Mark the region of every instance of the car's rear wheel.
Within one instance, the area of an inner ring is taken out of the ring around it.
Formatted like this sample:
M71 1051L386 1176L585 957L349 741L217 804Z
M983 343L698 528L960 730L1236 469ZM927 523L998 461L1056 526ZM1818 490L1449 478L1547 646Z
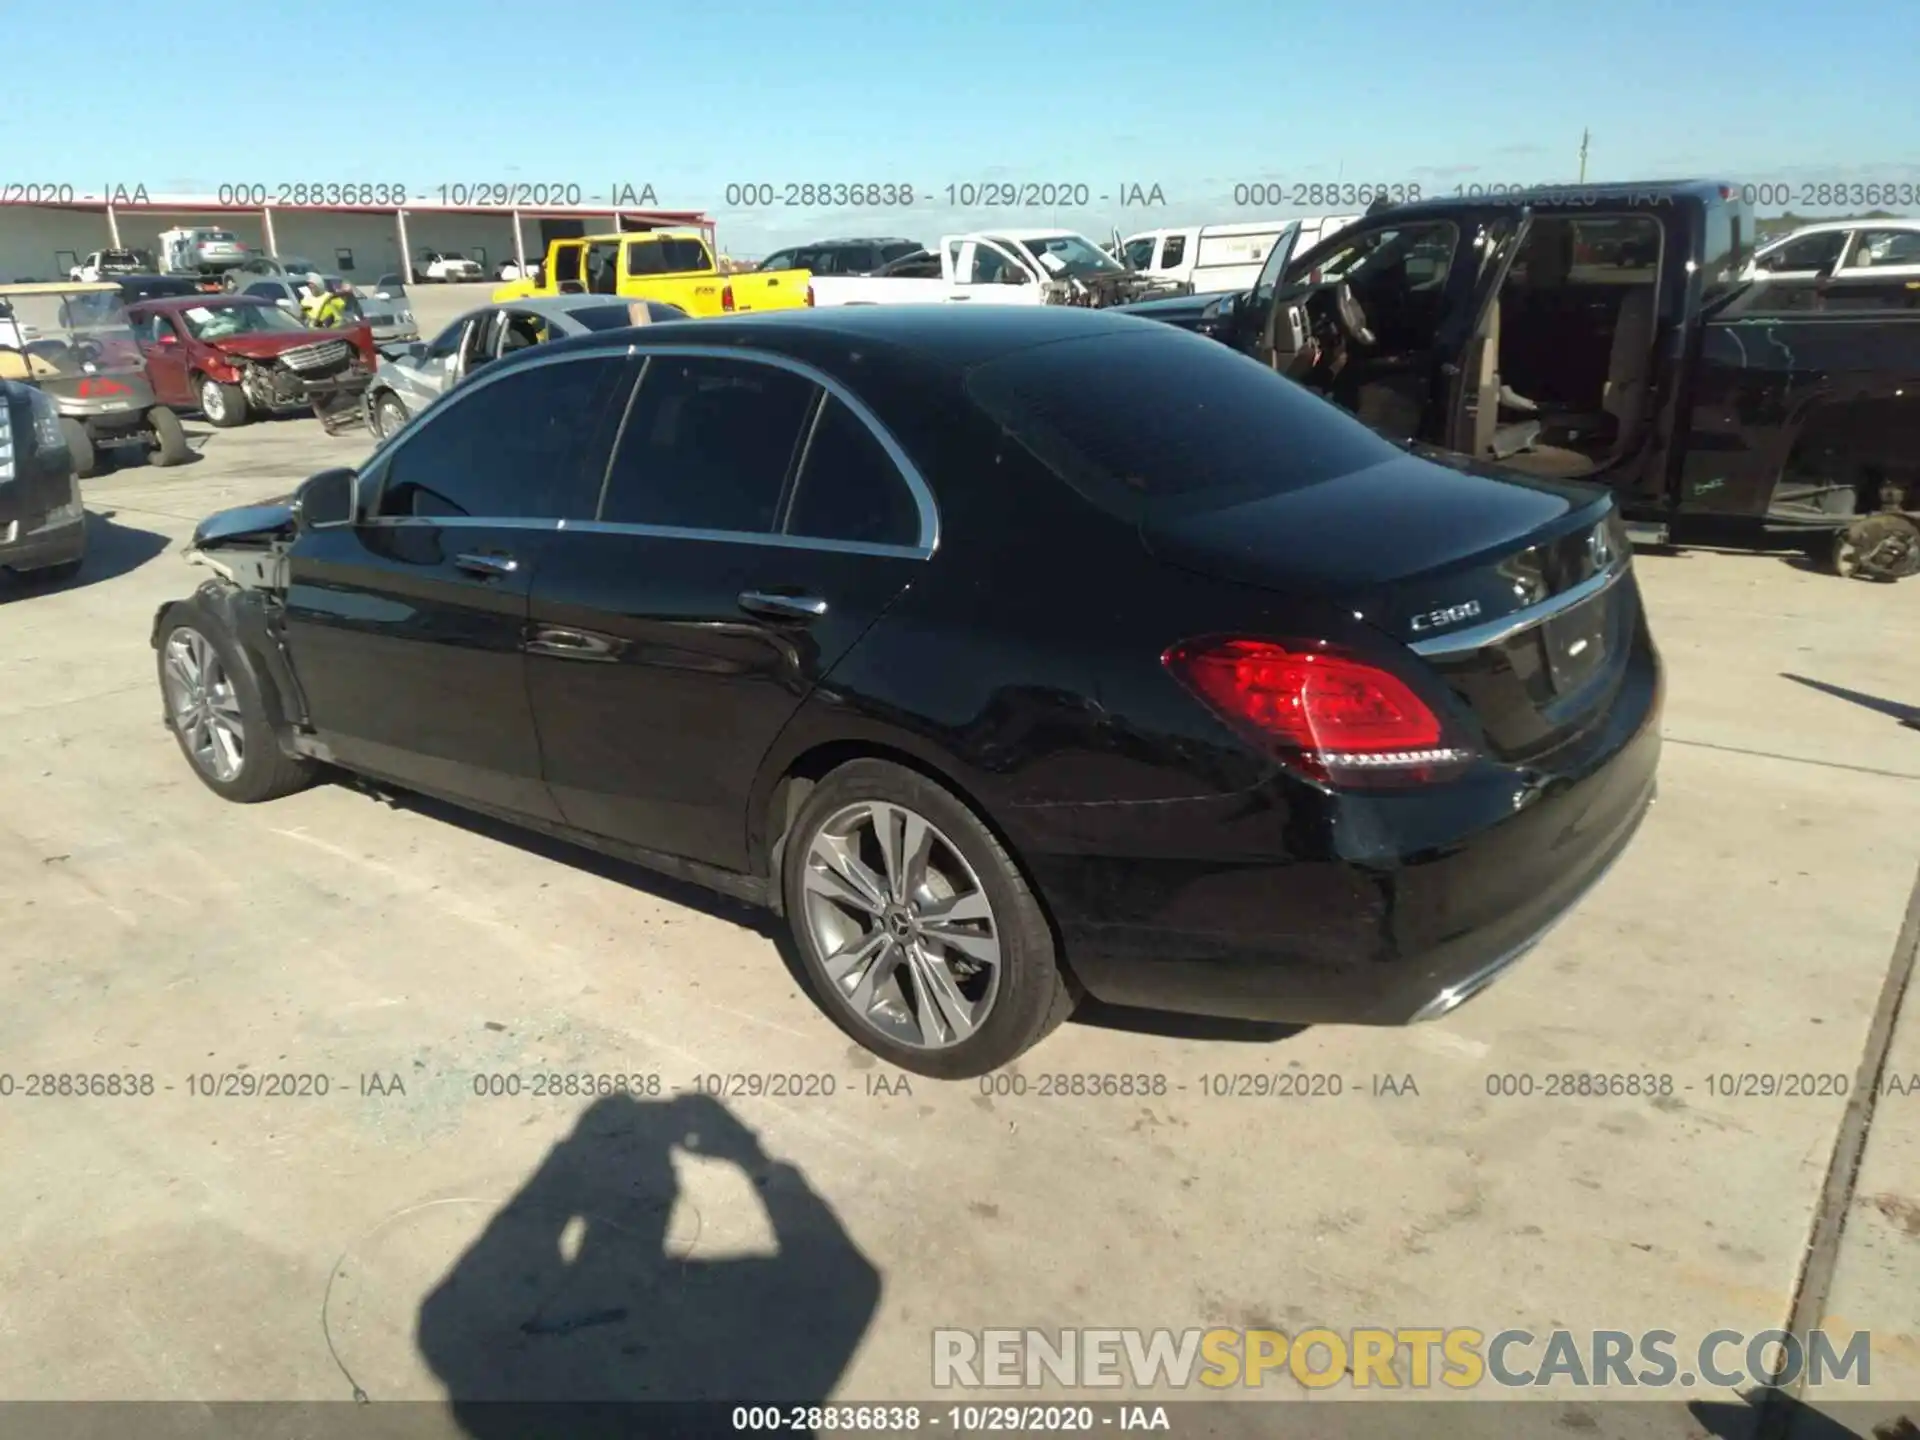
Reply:
M210 377L202 376L197 378L197 394L202 413L211 424L220 428L231 428L245 424L250 417L250 405L241 386L219 382Z
M316 769L311 762L287 755L280 746L248 668L237 654L234 641L219 627L191 614L172 622L158 651L158 668L168 724L195 774L215 793L238 803L254 803L290 794L312 783Z
M863 1046L904 1069L943 1080L986 1075L1029 1049L1071 1014L1075 993L1057 958L1051 927L1020 871L999 841L966 804L926 776L887 761L863 758L834 770L811 792L788 837L782 862L785 909L804 965L829 1016Z
M147 419L155 440L151 463L164 467L183 464L193 456L180 420L169 407L155 406L148 413Z
M88 479L97 473L98 458L89 433L84 423L70 417L62 416L59 423L72 460L73 472L76 477Z

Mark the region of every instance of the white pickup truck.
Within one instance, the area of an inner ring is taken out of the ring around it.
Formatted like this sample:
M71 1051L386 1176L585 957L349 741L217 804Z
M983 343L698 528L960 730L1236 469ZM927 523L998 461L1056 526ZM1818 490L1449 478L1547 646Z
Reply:
M862 304L1112 304L1141 298L1139 278L1081 233L1052 229L1002 229L941 238L937 249L901 259L872 276L813 276L811 284L815 307Z
M1272 248L1296 223L1300 227L1292 248L1299 254L1361 217L1348 215L1202 226L1168 227L1138 233L1121 240L1115 251L1131 268L1144 274L1185 282L1197 293L1249 289L1257 282Z

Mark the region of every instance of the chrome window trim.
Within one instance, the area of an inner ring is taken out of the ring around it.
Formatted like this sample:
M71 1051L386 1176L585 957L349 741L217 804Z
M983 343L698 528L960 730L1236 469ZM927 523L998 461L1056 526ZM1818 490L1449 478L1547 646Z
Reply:
M1549 598L1510 614L1463 630L1412 642L1409 648L1422 657L1435 657L1467 652L1498 644L1521 632L1574 608L1609 589L1627 574L1631 567L1631 556L1623 556L1607 569Z
M825 540L770 532L721 531L628 523L517 518L397 516L361 521L361 527L514 530L557 534L574 533L629 535L645 538L674 539L922 560L931 553L916 546L899 546L867 542Z
M741 359L785 370L809 381L846 406L880 443L913 497L920 520L919 536L913 546L878 546L865 542L835 541L821 538L773 534L772 539L799 541L849 553L911 554L929 559L940 545L938 506L924 476L872 410L840 381L807 363L778 353L739 346L708 346L689 344L651 344L643 341L635 344L630 352L642 357L671 356L719 359ZM621 527L660 535L675 534L695 538L722 538L752 541L768 537L761 532L717 532L642 525Z
M880 443L913 497L920 520L920 534L915 545L892 545L828 539L777 532L719 531L615 522L523 518L370 516L358 523L369 526L430 525L446 528L482 528L573 531L757 545L900 558L931 559L940 541L938 508L928 483L897 441L861 399L840 382L804 362L770 352L733 346L653 345L631 342L535 356L502 371L482 374L458 388L460 401L527 368L592 359L649 359L661 355L748 360L797 373L843 403ZM456 394L451 390L414 416L383 445L369 462L369 471L378 470L366 510L377 510L394 454ZM612 462L649 366L644 363L626 399L595 514L603 513Z

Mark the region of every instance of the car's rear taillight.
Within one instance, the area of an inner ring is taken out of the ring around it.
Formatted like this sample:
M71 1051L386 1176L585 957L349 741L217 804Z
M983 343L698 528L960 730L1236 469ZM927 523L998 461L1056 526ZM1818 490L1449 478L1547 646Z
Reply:
M814 287L809 283L806 290L805 305L808 307L815 307L816 301Z
M721 305L723 312L730 313L735 312L735 301L733 288L730 283L723 286L721 297Z
M1162 655L1163 664L1221 716L1308 779L1333 784L1413 784L1431 781L1457 769L1471 753L1451 743L1443 720L1398 674L1321 642L1282 643L1263 639L1216 638L1178 643Z

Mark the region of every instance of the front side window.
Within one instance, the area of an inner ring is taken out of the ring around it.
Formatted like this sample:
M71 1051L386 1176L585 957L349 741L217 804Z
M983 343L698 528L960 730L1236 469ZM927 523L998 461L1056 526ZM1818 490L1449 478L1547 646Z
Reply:
M872 430L840 400L829 395L824 402L806 448L785 533L817 539L908 546L919 542L920 514L903 476Z
M464 319L454 322L437 335L427 348L425 357L430 360L445 358L454 354L459 348L462 336L468 322Z
M1788 241L1758 260L1759 270L1771 273L1813 272L1827 269L1837 263L1848 239L1847 231L1833 231L1804 236Z
M1136 270L1145 270L1151 267L1156 237L1148 236L1133 239L1124 243L1122 254L1124 262L1129 268Z
M649 360L614 459L600 516L601 521L701 530L762 533L772 531L783 488L818 387L785 369L733 359L656 355Z
M604 442L601 423L626 370L623 356L579 356L517 368L488 383L459 391L435 408L392 452L386 466L376 513L382 517L474 517L502 520L592 519L598 495Z

